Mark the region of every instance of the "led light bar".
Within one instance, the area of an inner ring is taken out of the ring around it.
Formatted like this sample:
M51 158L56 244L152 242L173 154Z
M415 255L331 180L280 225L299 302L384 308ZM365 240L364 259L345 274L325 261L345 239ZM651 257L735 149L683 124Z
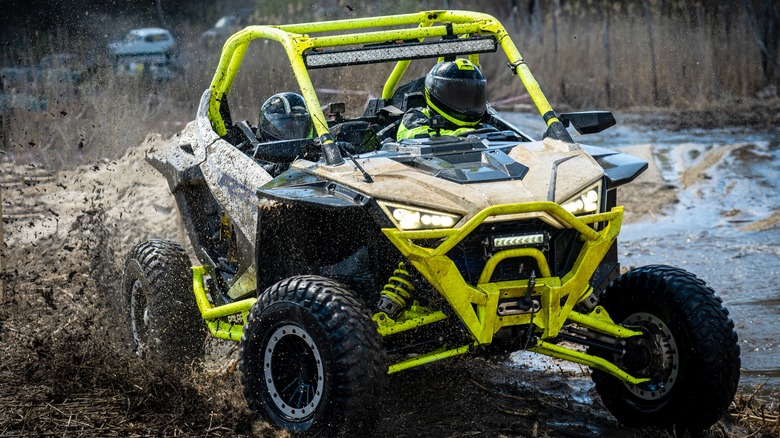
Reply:
M493 238L493 247L497 249L502 248L518 247L537 246L541 246L545 244L546 238L544 233L537 233L535 234L530 234L506 236Z
M491 36L479 37L444 39L436 41L392 43L345 50L312 51L304 54L304 61L307 68L312 69L328 67L365 64L392 61L431 58L480 53L495 52L498 46L495 38Z

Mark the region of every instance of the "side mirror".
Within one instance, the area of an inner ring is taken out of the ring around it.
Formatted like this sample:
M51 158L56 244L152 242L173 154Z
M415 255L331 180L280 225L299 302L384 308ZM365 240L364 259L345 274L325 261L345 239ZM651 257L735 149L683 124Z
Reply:
M598 133L616 124L616 121L612 113L608 111L585 111L581 112L566 113L560 114L560 118L566 128L571 123L578 133L583 135L586 134Z

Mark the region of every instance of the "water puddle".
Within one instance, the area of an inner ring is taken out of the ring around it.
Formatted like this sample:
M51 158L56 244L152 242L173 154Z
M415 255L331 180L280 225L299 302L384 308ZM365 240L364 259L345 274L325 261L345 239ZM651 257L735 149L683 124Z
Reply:
M668 264L688 270L705 280L723 300L735 324L742 353L741 391L748 392L759 386L770 392L780 390L780 288L774 280L780 276L780 139L780 127L765 131L729 127L716 130L689 129L675 132L645 128L639 116L616 114L618 122L628 121L603 132L575 139L584 143L616 149L629 149L641 146L651 154L653 167L664 183L675 189L677 201L637 220L624 224L620 241L621 263L626 267L653 264ZM544 127L534 114L504 114L508 119L530 135L539 138Z

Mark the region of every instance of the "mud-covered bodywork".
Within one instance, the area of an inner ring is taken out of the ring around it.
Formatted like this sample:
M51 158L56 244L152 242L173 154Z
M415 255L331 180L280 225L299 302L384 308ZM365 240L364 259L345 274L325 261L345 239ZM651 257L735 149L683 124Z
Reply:
M193 290L200 313L214 337L242 341L249 404L283 429L318 431L336 414L320 403L324 374L356 392L333 405L342 408L370 403L387 375L475 350L486 353L524 349L590 366L604 383L600 392L622 422L708 425L726 410L738 370L738 351L727 318L709 289L681 270L653 267L620 279L617 245L624 210L617 204L617 188L637 177L648 164L625 153L576 143L566 129L570 125L581 134L598 132L616 124L611 112L600 111L555 114L505 29L492 16L462 11L427 11L413 14L282 26L250 26L227 39L211 87L202 94L196 118L166 150L149 155L149 161L166 176L200 266L193 267ZM505 63L520 80L547 126L538 141L509 123L489 105L477 128L457 136L440 135L432 117L430 136L396 140L396 133L403 113L424 104L422 78L404 78L409 64L463 56L479 66L479 54L500 51L506 55ZM228 104L231 88L249 44L256 40L282 44L316 131L312 137L271 141L247 121L233 122ZM311 69L390 63L384 88L358 115L345 115L341 103L321 104L309 73ZM677 406L691 392L706 394L676 381L683 374L696 381L692 369L708 366L675 345L713 335L728 352L728 374L702 374L722 388L717 407L703 407L693 420L679 418ZM719 315L717 333L681 324L668 315L686 315L696 321L700 307L666 311L691 295ZM372 365L368 367L344 367L356 375L331 375L325 351ZM345 341L339 318L366 318L353 326L359 339ZM339 412L354 419L335 423L346 425L366 417L357 411ZM279 399L277 384L303 392L291 389ZM362 345L343 353L343 342ZM656 277L670 286L656 291ZM290 360L309 363L306 367L291 366Z
M447 35L454 30L445 26L441 37L431 28L419 28L429 39L406 46L397 43L378 52L368 38L365 44L352 44L354 39L333 42L332 49L312 49L310 39L298 36L296 26L273 28L251 26L229 38L211 88L202 94L196 120L186 128L166 156L152 155L149 160L167 176L196 254L213 278L224 302L251 295L281 279L304 273L321 274L340 279L374 300L392 271L406 257L385 235L384 228L404 228L394 216L400 211L425 212L452 222L447 228L457 229L491 206L546 202L567 205L591 191L597 204L588 213L606 212L616 205L616 187L631 180L643 170L647 163L618 152L578 145L562 125L571 123L582 132L596 132L615 123L607 112L573 113L557 118L538 89L532 96L549 124L543 140L535 140L510 124L491 108L482 123L487 127L467 136L418 138L395 141L394 132L401 114L413 105L422 90L419 78L398 86L408 63L401 55L412 50L424 60L442 56L466 55L478 63L476 54L462 50L493 51L502 47L510 57L510 66L533 91L534 81L515 49L501 38L503 29L491 36L488 16L477 16L481 34L470 32L453 41ZM260 142L255 127L232 123L226 103L228 90L247 45L257 37L288 43L301 58L291 59L317 130L317 138L291 141ZM541 210L500 217L488 217L475 233L455 246L450 255L466 282L476 285L492 251L490 238L535 232L544 236L537 244L555 277L566 275L583 247L576 231L554 214ZM325 117L311 83L301 69L350 63L312 57L328 55L370 59L359 63L399 60L383 91L383 97L369 101L363 115L352 119ZM537 257L509 257L497 266L495 277L503 281L527 279L529 275L540 275ZM598 290L614 275L618 267L613 249L596 270L591 282ZM455 12L430 12L424 21L434 21ZM309 31L328 28L328 24L316 23ZM367 26L360 20L354 20L350 27ZM357 143L368 137L372 146Z
M359 251L358 259L368 257L367 247L388 245L379 229L394 225L377 201L418 207L455 215L464 223L489 206L523 202L549 201L561 204L591 186L600 190L599 212L615 205L615 187L632 180L647 164L624 153L548 138L536 142L496 115L492 123L508 129L466 137L439 137L385 142L379 150L363 153L337 166L301 158L291 162L289 170L273 178L263 167L264 160L256 160L227 140L216 135L208 121L208 91L203 95L198 119L186 128L166 157L150 156L150 161L165 174L181 208L201 211L183 215L190 235L198 236L196 247L202 261L219 266L217 245L221 215L226 214L237 241L238 265L233 267L240 277L248 270L259 275L258 284L261 288L299 272L302 265L312 272L334 272L350 278L366 279L365 266L378 264L367 260L338 264ZM536 218L554 228L564 228L554 219L540 212ZM192 218L202 218L204 209L212 222L200 223ZM253 268L256 257L260 268Z

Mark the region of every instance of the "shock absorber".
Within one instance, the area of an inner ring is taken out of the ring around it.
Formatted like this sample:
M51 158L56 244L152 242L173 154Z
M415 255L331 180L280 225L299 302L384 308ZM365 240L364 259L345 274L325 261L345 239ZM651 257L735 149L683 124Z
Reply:
M416 289L411 281L411 277L408 271L404 269L404 262L399 262L398 268L393 271L393 275L388 279L388 283L383 288L378 305L379 311L385 312L390 318L394 318L406 307L408 302L411 298L411 293Z

